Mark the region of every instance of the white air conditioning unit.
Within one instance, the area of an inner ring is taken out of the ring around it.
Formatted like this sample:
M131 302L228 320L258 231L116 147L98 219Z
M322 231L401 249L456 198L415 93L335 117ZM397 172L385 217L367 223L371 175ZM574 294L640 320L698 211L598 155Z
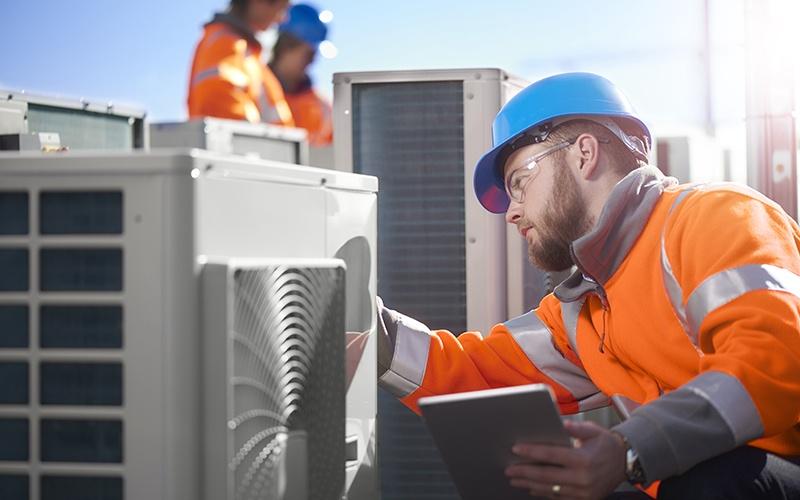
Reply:
M657 166L667 175L675 177L682 183L697 182L719 182L732 180L730 159L726 159L723 149L717 139L709 136L704 132L698 131L693 133L661 134L656 139Z
M482 154L491 147L491 124L501 107L527 84L499 69L437 70L339 73L334 75L334 121L335 165L338 170L379 176L382 192L379 202L379 293L387 305L422 321L432 328L446 328L457 334L471 329L486 332L496 323L530 310L558 279L534 268L528 263L523 241L500 216L488 213L479 205L473 190L473 168ZM383 475L382 487L385 498L458 498L426 430L418 419L383 391L379 396L381 433L380 458Z
M374 331L377 183L373 177L202 152L159 152L143 153L1 154L0 161L0 384L0 490L4 499L102 498L107 499L368 499L378 498L375 451L376 357ZM264 415L282 412L282 428L266 439L274 425ZM342 359L346 331L361 341Z
M144 110L132 108L114 103L53 97L0 89L0 135L6 135L5 140L0 142L0 149L11 150L25 150L34 145L38 147L58 145L73 150L120 150L147 149L149 144Z
M244 121L213 118L203 118L182 122L164 122L150 124L150 144L152 148L198 148L219 153L234 154L301 165L309 165L309 149L306 131L302 129L266 124L255 124Z

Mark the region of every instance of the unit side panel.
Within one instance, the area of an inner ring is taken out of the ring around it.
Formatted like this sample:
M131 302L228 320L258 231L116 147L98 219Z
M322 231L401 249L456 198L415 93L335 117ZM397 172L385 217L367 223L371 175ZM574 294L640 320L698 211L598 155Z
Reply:
M377 197L374 193L338 190L328 190L327 237L326 256L343 259L346 264L346 371L347 396L346 405L347 418L346 433L349 449L346 473L346 485L348 500L373 500L379 497L375 456L375 421L377 410L377 345L375 335L375 300L377 280Z
M195 499L200 497L200 471L202 443L200 401L201 380L200 373L200 348L201 340L199 318L200 285L199 268L195 253L194 200L195 183L189 174L165 176L160 204L163 208L160 240L164 242L160 250L164 268L162 272L165 292L163 297L164 319L163 355L165 362L165 393L169 399L164 402L165 419L169 440L163 444L166 458L167 498Z
M501 105L501 81L464 81L464 190L466 229L466 278L467 300L467 329L485 333L495 324L506 319L507 284L506 279L506 247L505 222L502 216L487 212L479 203L475 195L473 182L474 168L480 158L492 145L491 124Z
M276 182L252 182L210 175L201 177L197 182L196 216L198 254L213 256L248 257L319 257L325 253L325 195L322 187Z

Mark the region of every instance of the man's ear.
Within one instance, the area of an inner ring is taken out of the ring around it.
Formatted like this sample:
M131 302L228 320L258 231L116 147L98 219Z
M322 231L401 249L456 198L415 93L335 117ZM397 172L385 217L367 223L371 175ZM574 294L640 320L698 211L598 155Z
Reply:
M575 143L574 152L578 169L578 175L584 178L589 178L595 173L599 158L599 149L600 145L598 139L591 134L584 133L577 138Z

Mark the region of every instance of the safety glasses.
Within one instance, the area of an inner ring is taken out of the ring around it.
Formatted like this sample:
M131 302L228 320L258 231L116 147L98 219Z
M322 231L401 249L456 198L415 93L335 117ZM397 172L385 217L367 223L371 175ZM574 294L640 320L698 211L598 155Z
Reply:
M556 144L548 148L525 160L522 167L515 170L506 178L505 187L507 193L510 199L521 204L524 198L525 189L531 179L533 179L539 173L541 160L557 151L564 149L574 144L577 138Z

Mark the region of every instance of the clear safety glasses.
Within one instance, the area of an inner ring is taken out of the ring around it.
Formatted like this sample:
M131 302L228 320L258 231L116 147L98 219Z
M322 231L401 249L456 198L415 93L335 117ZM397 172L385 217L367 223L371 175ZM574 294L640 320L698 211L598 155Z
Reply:
M506 179L505 186L508 196L514 201L521 204L524 198L525 188L530 180L539 174L540 168L539 162L550 154L570 146L578 139L576 138L556 144L540 152L524 161L523 166L513 171Z

